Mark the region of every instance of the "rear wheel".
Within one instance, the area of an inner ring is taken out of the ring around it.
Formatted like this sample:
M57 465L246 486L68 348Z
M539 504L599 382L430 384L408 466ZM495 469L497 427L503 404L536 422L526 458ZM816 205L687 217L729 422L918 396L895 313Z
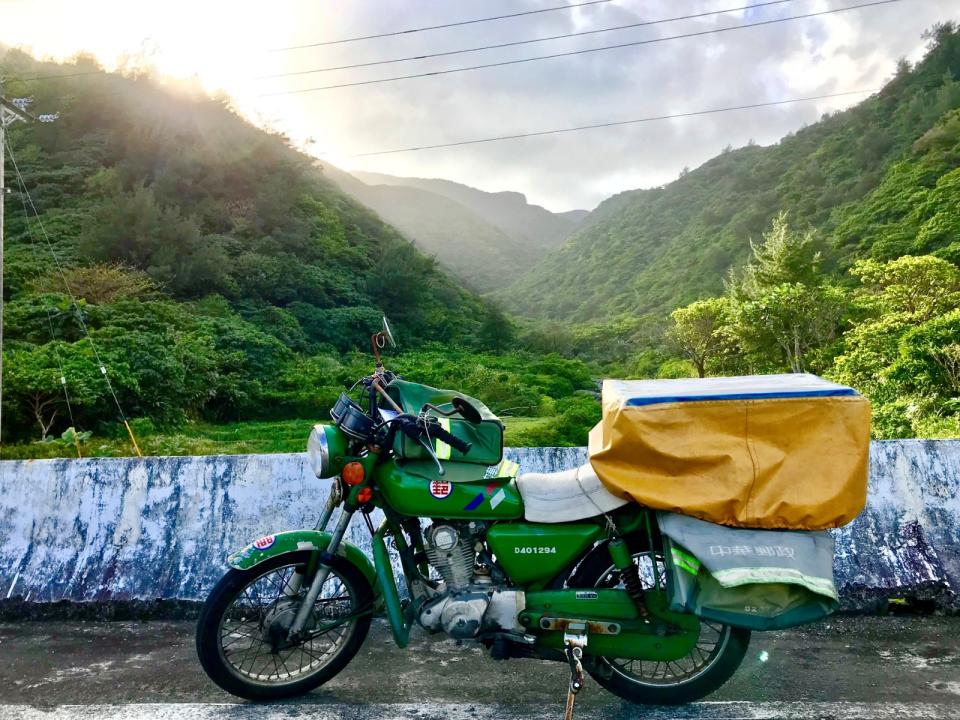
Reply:
M740 665L749 645L750 631L711 621L701 620L699 637L690 652L682 658L667 662L605 657L597 656L587 669L600 685L622 698L638 704L681 704L697 700L715 691L729 679ZM585 559L569 582L570 587L624 588L619 571L613 565L604 549ZM645 538L634 536L627 541L645 589L665 588L666 578L662 552L648 549Z
M373 593L369 582L358 569L342 557L334 556L331 571L308 619L303 637L294 642L287 641L287 632L309 585L309 580L293 580L299 574L302 579L310 558L310 551L280 555L246 571L231 569L214 588L204 605L198 621L196 643L199 659L208 676L223 689L235 695L252 700L271 700L298 696L320 686L343 669L360 648L370 627Z

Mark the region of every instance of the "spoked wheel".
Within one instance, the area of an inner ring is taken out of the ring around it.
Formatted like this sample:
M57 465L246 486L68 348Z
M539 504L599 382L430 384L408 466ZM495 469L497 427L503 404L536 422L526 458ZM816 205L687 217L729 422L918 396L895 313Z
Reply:
M699 636L690 652L679 660L663 661L597 657L588 670L599 684L624 699L640 704L682 704L702 698L722 686L738 668L748 647L751 632L712 621L700 620ZM571 584L578 587L624 588L620 573L603 554L598 553L584 562ZM662 553L643 549L646 541L634 538L629 543L644 589L666 588L666 571Z
M341 557L335 556L331 571L312 610L301 636L293 640L288 639L288 631L309 585L304 575L311 553L303 552L279 556L246 571L230 570L216 586L204 605L197 627L197 652L202 665L210 678L228 692L249 699L278 699L301 695L329 680L346 666L359 649L370 627L373 595L369 582L357 568Z

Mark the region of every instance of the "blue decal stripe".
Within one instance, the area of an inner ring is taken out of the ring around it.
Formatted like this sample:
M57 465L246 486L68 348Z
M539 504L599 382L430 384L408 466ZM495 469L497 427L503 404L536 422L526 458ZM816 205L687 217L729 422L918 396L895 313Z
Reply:
M804 397L829 397L852 396L859 395L856 391L850 388L814 390L721 394L713 395L689 396L674 396L639 398L631 398L626 402L626 406L644 406L657 404L702 401L770 399Z
M464 510L472 511L473 510L480 506L484 499L484 494L480 493L467 505L465 506Z

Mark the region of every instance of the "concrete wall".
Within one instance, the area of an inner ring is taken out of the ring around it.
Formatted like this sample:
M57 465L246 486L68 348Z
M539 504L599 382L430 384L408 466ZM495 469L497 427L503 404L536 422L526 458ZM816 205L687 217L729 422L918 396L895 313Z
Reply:
M17 461L0 462L0 599L21 596L33 602L154 599L201 599L224 570L224 555L271 531L315 524L330 483L314 479L302 454L269 455ZM871 452L870 498L867 509L854 523L836 532L838 547L835 568L837 583L850 606L878 597L905 596L933 598L943 606L958 607L955 591L960 590L960 441L893 441L874 443ZM586 462L583 448L508 449L507 456L520 463L524 470L553 471ZM370 533L359 519L350 529L350 541L368 549Z

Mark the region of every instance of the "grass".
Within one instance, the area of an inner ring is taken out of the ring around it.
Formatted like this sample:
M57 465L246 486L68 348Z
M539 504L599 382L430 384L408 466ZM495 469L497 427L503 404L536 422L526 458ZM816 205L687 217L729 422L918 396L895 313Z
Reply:
M299 452L304 450L307 436L314 420L286 420L285 421L251 422L225 424L191 423L173 432L157 432L136 433L138 445L144 455L198 455ZM76 457L75 446L58 440L53 442L39 442L5 445L0 454L3 459L25 458ZM135 455L128 437L108 438L95 436L80 444L83 456L115 457Z
M532 445L526 439L529 432L540 429L556 419L550 417L508 417L501 418L505 425L505 437L504 444L509 447L523 447Z
M137 433L137 441L142 453L149 456L178 455L257 454L303 452L307 436L315 420L292 420L223 424L191 423L174 432L153 432ZM78 456L74 446L58 439L51 442L36 442L5 445L0 450L0 459L72 458ZM94 436L80 444L83 457L119 457L135 455L128 437L110 438ZM525 446L525 434L550 422L552 418L504 417L506 427L505 444L509 446Z

